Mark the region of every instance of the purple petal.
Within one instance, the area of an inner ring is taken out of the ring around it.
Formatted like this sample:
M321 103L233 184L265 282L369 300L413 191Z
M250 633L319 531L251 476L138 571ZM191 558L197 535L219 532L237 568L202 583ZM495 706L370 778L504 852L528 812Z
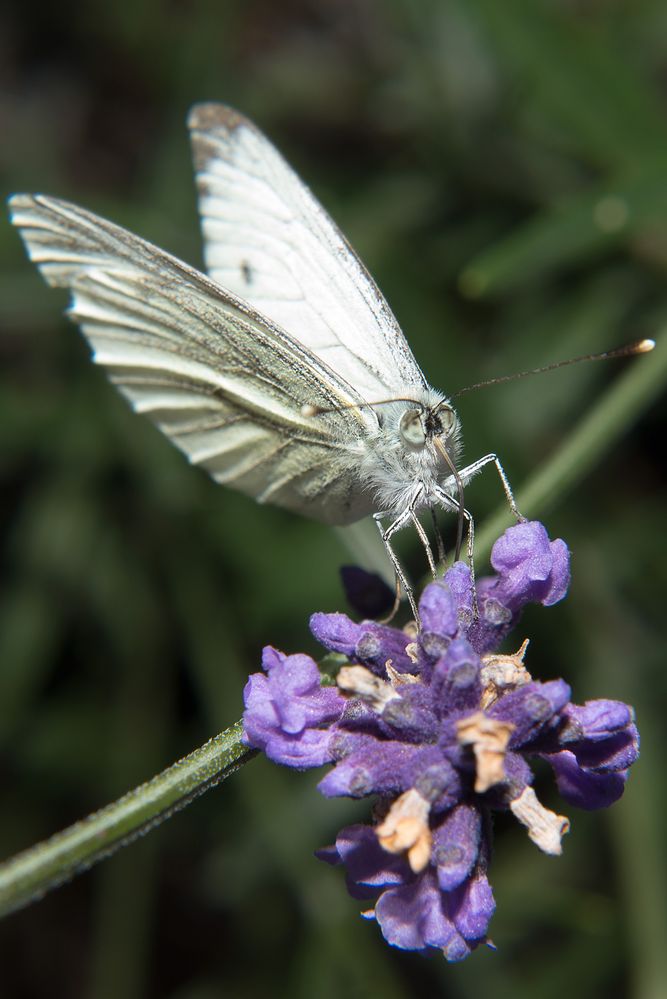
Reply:
M466 879L477 859L479 853L481 836L481 815L479 810L469 805L460 805L450 811L443 821L433 832L432 860L437 867L438 884L443 891L450 891L458 886Z
M473 618L473 587L470 568L461 562L457 562L447 571L443 579L429 585L425 588L419 605L422 626L418 642L429 660L436 660L445 654L452 638L458 635L465 634Z
M559 791L564 799L577 807L588 810L593 810L609 806L621 797L627 777L627 773L593 774L582 769L578 764L575 755L568 751L564 751L547 757L554 770Z
M470 643L465 639L457 639L452 642L444 655L434 667L431 686L434 708L441 717L463 710L478 707L481 694L481 687L479 678L481 662Z
M442 903L443 898L433 872L428 869L412 883L389 889L382 894L375 907L375 916L387 942L396 947L409 950L424 950L431 947L445 950L449 945L458 960L469 952L464 941L456 939L459 935L455 927L445 914Z
M391 854L382 848L372 827L360 824L347 827L341 830L336 839L335 851L341 863L345 865L350 880L359 885L378 887L401 884L413 877L409 867L403 856ZM322 859L329 860L324 855Z
M425 799L431 803L431 815L436 816L451 809L462 797L462 784L460 774L447 759L441 758L438 762L426 768L415 778L413 786Z
M436 742L438 733L438 720L432 706L432 692L423 684L411 684L399 687L400 696L389 701L385 706L380 716L384 733L391 738L409 742L422 743Z
M329 846L318 848L315 852L316 857L331 866L340 866L342 863L342 859L339 853L336 845L329 845Z
M485 937L488 929L489 922L495 911L495 903L491 887L484 872L479 872L462 885L452 896L452 901L448 907L450 915L462 937L469 942L475 941Z
M255 674L250 677L244 691L244 741L253 747L262 749L273 761L302 769L320 765L331 760L331 732L319 726L329 725L342 715L346 702L335 687L321 687L319 670L313 660L303 655L287 656L268 646L263 652L263 666L269 675Z
M468 957L476 944L470 946L460 934L454 933L442 950L444 958L450 963L454 963L459 962Z
M623 702L601 699L587 702L583 705L570 704L564 712L564 718L568 723L566 732L568 741L591 740L604 739L632 725L634 721L634 714L632 708Z
M634 713L628 705L618 701L598 700L589 702L582 706L568 705L564 712L565 725L558 735L558 746L572 751L583 768L599 772L625 771L639 756L639 734L634 721Z
M412 787L421 774L443 761L436 746L418 745L387 740L383 741L363 734L350 740L350 744L356 748L325 775L318 785L318 790L327 797L347 795L354 797L361 797L371 794L400 794Z
M568 548L561 539L551 542L543 525L537 521L520 523L508 529L492 547L491 562L499 577L494 591L497 600L515 613L528 602L539 602L546 606L556 603L566 595L570 580Z
M256 705L255 690L252 686L254 681L265 681L264 677L257 675L251 677L244 691L247 707L244 717L244 731L243 740L247 745L263 750L268 757L277 763L299 769L306 769L319 766L331 761L332 757L330 746L331 734L326 730L307 730L298 735L284 735L276 725L264 724L253 712Z
M639 755L639 735L635 725L631 725L627 731L621 732L604 740L587 742L582 745L569 746L580 766L587 770L599 773L609 773L627 770L636 760Z
M415 666L405 650L411 639L401 630L368 621L357 624L342 613L314 613L310 619L310 628L313 635L325 648L343 655L372 669L377 673L384 676L386 672L386 663L390 660L394 668L400 672L415 672Z
M271 647L263 649L262 664L268 675L268 684L274 709L279 719L281 728L285 733L296 734L305 728L330 722L340 717L346 702L335 687L322 687L320 673L316 663L309 657L304 655L287 656Z
M470 566L460 561L453 564L446 573L444 578L454 600L460 625L464 627L471 622L473 614L473 580Z
M502 696L487 710L491 717L512 723L515 727L510 740L510 747L515 748L524 746L539 735L541 731L568 704L571 694L569 686L562 679L544 683L532 682L508 692Z
M331 613L317 612L310 617L310 628L311 632L318 642L331 651L343 654L349 657L352 656L360 630L360 625L350 619L347 615L340 613Z
M451 638L456 635L459 625L456 602L447 583L445 579L433 582L426 586L419 602L419 608L423 634L432 633L440 637Z

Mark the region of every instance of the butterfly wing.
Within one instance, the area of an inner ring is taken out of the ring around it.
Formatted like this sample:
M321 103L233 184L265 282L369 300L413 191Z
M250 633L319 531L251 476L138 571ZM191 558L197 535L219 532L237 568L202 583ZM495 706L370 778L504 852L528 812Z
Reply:
M426 383L397 322L373 280L332 220L266 137L247 119L222 104L195 104L189 118L208 275L218 284L251 303L344 377L369 402L396 395L404 396L426 388Z
M20 194L10 199L12 222L18 227L30 256L49 284L68 288L72 294L69 313L90 342L94 357L137 411L145 413L194 463L206 469L217 481L231 485L262 502L269 501L328 523L340 524L354 521L372 509L372 501L360 491L355 474L365 439L378 428L377 418L371 409L344 408L361 401L356 392L330 368L273 323L202 274L127 231L72 204L45 196ZM315 418L306 418L301 411L303 404L339 408Z

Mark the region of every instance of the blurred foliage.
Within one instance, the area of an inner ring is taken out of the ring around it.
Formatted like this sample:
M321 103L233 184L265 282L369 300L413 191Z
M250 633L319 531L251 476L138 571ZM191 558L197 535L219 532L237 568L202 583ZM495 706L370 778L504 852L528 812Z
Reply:
M184 116L193 101L219 99L243 109L272 137L331 212L377 277L431 383L450 392L474 381L659 333L667 321L667 8L657 0L287 0L117 0L113 3L4 4L0 17L0 185L4 191L40 190L74 199L196 264L201 258ZM654 405L588 479L538 512L573 547L573 586L563 606L526 614L523 632L532 637L529 668L540 677L566 676L578 700L607 695L636 703L645 750L623 801L607 815L575 814L562 860L539 856L518 827L500 826L492 873L499 907L491 929L499 952L481 951L459 967L389 950L345 893L342 876L313 860L311 851L364 811L345 802L325 802L313 791L317 776L285 773L260 760L121 855L2 924L0 935L3 997L212 999L218 996L476 997L483 994L538 999L622 996L657 999L667 994L661 714L666 685L662 654L665 578L661 415ZM60 314L65 298L42 285L9 224L0 226L0 469L4 510L0 607L0 854L6 857L119 795L239 717L244 677L258 665L262 644L315 652L306 621L313 610L344 608L336 568L347 559L333 533L214 486L123 404L88 361L85 347ZM465 397L461 408L469 457L497 450L516 487L547 458L619 375L618 364L586 366ZM472 486L469 499L479 521L500 499L490 472Z

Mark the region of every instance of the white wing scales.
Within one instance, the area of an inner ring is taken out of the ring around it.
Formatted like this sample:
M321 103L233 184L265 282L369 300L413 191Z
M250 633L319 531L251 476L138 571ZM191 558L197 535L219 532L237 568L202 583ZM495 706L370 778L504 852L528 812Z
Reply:
M217 481L228 483L261 501L268 500L324 522L339 524L354 521L373 509L372 498L360 491L355 470L366 439L378 429L377 416L368 408L342 408L362 401L356 391L318 358L274 324L197 271L123 229L69 203L44 196L16 195L10 201L13 222L20 230L30 256L50 284L70 288L72 299L70 314L90 342L95 357L137 411L147 414L194 463L206 468ZM305 403L338 409L310 420L300 413Z
M206 267L212 279L265 314L347 380L369 402L423 390L427 384L392 313L372 279L337 227L273 146L247 119L222 104L204 104L193 107L189 118L204 239Z

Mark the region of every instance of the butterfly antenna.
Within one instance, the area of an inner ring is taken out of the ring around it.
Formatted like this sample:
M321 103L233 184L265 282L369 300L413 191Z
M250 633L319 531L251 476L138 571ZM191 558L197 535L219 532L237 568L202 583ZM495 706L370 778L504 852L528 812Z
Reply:
M655 340L646 338L611 350L589 354L555 362L547 365L509 375L497 377L479 382L463 388L454 393L451 398L457 397L477 389L499 384L550 371L584 361L599 361L632 356L650 352L655 348Z
M301 415L305 417L311 417L351 409L373 408L373 407L396 402L408 402L423 410L423 403L410 397L394 397L386 399L373 401L374 402L351 402L329 407L324 407L311 404L304 404L301 408Z

